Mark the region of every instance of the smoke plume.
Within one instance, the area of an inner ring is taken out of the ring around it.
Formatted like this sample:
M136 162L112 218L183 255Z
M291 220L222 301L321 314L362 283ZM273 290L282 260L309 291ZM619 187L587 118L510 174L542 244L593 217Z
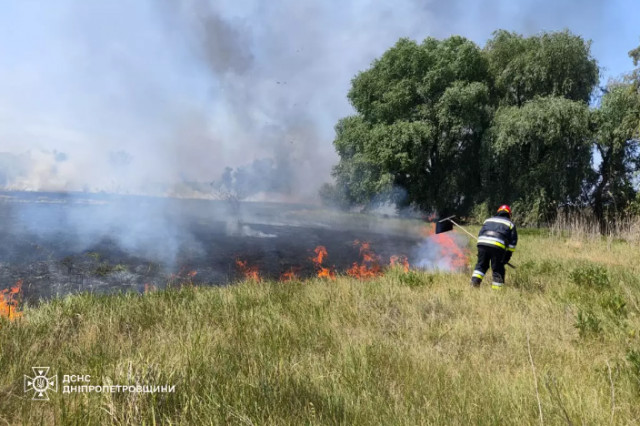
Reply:
M543 1L474 0L373 2L361 0L261 1L157 0L85 2L44 0L4 4L0 19L0 190L102 192L200 198L215 197L221 192L234 192L238 198L257 200L315 201L319 185L330 180L330 167L338 161L332 143L336 120L354 112L346 98L351 79L403 36L420 41L429 36L443 38L457 33L482 45L498 27L527 34L567 28L594 40L594 55L615 74L624 71L626 52L638 44L634 25L625 9L604 0L583 1L579 6L569 0ZM68 229L83 235L87 245L94 239L109 235L131 251L162 251L156 255L170 257L189 241L189 231L180 219L180 211L166 212L162 202L147 204L133 200L107 209L96 219L61 211L56 216L46 217L27 207L14 213L32 226L35 233ZM207 219L238 215L237 206L226 212L203 212ZM238 224L231 227L252 233Z
M0 154L0 183L4 189L98 191L187 196L209 196L198 183L218 181L227 167L248 169L253 162L272 161L279 172L254 178L290 182L265 185L287 192L291 199L309 200L315 198L319 185L329 180L330 167L338 160L332 148L333 126L340 117L353 113L345 97L352 77L401 37L417 39L463 34L482 45L494 29L503 28L528 33L567 27L593 40L596 57L610 58L614 53L623 59L636 40L614 52L607 44L626 27L617 25L617 32L607 31L619 11L603 0L583 1L579 8L570 1L512 2L504 0L404 1L391 4L363 1L310 1L244 2L196 0L123 2L68 2L20 2L6 7L0 20ZM18 163L7 164L7 156L18 157Z

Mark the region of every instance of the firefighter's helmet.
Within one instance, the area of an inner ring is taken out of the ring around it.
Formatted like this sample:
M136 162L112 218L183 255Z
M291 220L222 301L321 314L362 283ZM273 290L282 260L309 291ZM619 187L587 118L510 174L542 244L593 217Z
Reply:
M504 214L506 213L510 218L511 216L511 210L510 206L505 204L500 206L497 211L498 214Z

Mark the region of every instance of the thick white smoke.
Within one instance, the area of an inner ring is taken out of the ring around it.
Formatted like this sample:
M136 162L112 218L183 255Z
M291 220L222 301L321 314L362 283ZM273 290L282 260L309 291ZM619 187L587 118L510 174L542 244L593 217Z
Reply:
M607 44L626 27L617 24L616 31L606 31L616 17L610 2L595 0L583 2L578 8L573 1L513 2L505 0L405 1L391 3L363 1L260 1L156 0L93 2L60 1L18 2L3 6L0 29L0 186L5 189L91 191L188 196L210 196L207 183L220 179L226 167L253 172L252 163L270 160L273 165L255 191L280 192L290 199L313 199L320 184L329 180L330 167L338 160L331 144L335 122L352 111L345 97L352 77L401 37L419 39L462 34L482 44L497 27L529 33L567 27L594 40L595 57L614 55L624 60L625 53L637 40L614 51Z

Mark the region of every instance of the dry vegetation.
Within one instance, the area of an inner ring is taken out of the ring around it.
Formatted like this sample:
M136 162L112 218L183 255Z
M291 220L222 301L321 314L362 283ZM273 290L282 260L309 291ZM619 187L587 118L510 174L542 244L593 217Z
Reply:
M468 288L468 274L390 271L386 276L365 282L347 278L280 283L248 282L223 288L185 288L139 295L131 294L108 296L77 295L26 309L21 320L0 324L0 423L87 424L329 424L637 424L640 420L640 247L623 240L552 236L546 231L522 231L519 249L513 261L519 268L508 273L506 289L496 292L485 285L477 290ZM51 393L49 402L33 401L23 391L23 377L36 365L49 366L60 374L90 374L92 385L111 384L176 385L175 393L137 394L73 394Z
M593 215L588 213L573 213L568 215L564 215L559 212L557 218L551 227L552 234L559 236L568 236L574 239L581 239L600 240L603 233L609 242L613 239L622 239L634 245L640 245L640 216L622 216L617 219L601 225Z

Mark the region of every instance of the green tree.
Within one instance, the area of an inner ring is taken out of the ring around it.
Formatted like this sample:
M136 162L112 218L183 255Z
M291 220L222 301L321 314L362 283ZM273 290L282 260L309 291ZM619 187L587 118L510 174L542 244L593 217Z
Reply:
M489 68L495 83L495 93L501 105L514 105L521 106L526 102L540 96L556 96L578 101L588 102L598 79L598 69L596 61L590 54L590 42L586 42L580 37L572 34L567 31L546 33L526 38L518 34L500 30L487 43L485 50L489 59Z
M632 60L635 67L637 67L633 71L630 76L630 81L638 96L640 96L640 45L637 48L630 51L629 54ZM640 116L637 123L637 134L640 134Z
M632 72L631 76L632 80L635 85L636 89L638 89L640 85L640 46L639 46L628 53L632 60L635 67L638 67Z
M526 103L522 107L512 106L500 108L496 114L492 131L493 148L495 155L493 159L491 180L494 191L490 198L493 203L521 201L520 206L540 216L529 217L529 221L549 220L560 205L579 203L585 182L589 176L591 160L591 138L590 113L587 104L559 97L540 97Z
M486 58L477 45L461 37L452 37L443 41L428 38L421 45L403 38L368 69L354 77L348 97L359 115L342 119L336 127L336 137L334 144L341 159L333 171L337 184L345 198L356 203L365 203L378 193L390 192L395 187L403 187L406 198L393 200L401 204L414 203L424 209L443 211L469 208L479 190L481 139L490 122L492 110L489 104L488 70ZM325 188L325 193L333 192Z
M493 205L504 202L515 202L520 212L526 212L526 221L535 222L552 219L559 206L576 205L584 202L585 184L593 174L590 168L590 142L593 128L587 105L598 79L598 67L590 52L590 43L567 31L546 33L526 38L518 34L501 30L496 32L485 48L493 83L492 99L499 107L487 139L492 155L483 180L486 191L485 197Z
M593 113L597 124L597 129L594 143L600 159L597 171L597 177L593 185L592 204L595 215L600 220L604 231L606 221L622 211L634 200L636 193L634 186L633 179L636 172L640 171L640 142L638 138L638 123L640 119L640 96L635 86L627 83L612 83L602 98L600 108Z

